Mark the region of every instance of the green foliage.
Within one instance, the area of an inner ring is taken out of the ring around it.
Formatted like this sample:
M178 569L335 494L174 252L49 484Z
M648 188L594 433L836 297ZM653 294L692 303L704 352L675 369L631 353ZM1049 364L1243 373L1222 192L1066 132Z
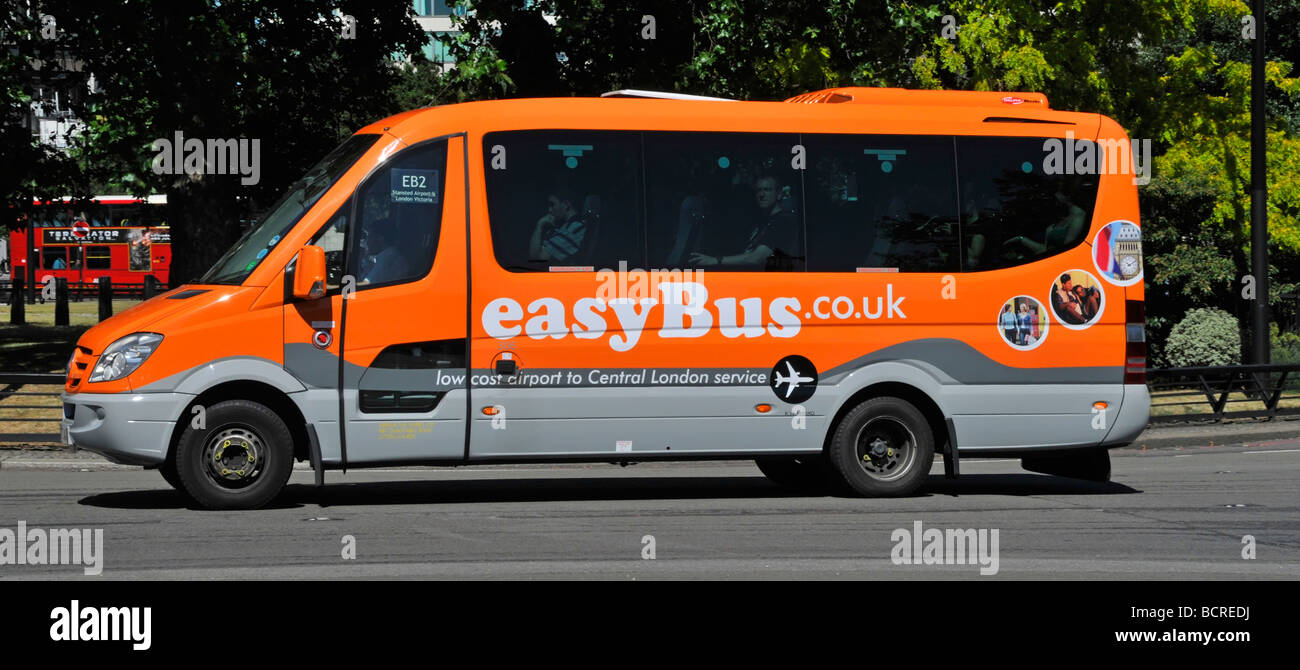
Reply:
M1300 363L1300 335L1295 333L1281 332L1276 324L1270 324L1271 346L1271 362L1277 364L1293 364Z
M1193 310L1171 330L1165 348L1165 355L1171 367L1189 367L1238 364L1240 360L1240 339L1237 320L1225 311L1209 308L1200 308Z
M43 10L58 16L58 47L83 62L82 75L93 72L103 88L79 106L78 115L87 125L78 159L138 194L164 191L168 196L168 222L172 227L174 281L190 280L209 266L240 234L238 221L271 204L287 186L347 134L394 111L390 91L400 79L393 53L419 54L424 41L410 5L321 0L174 0L167 2L48 2ZM241 185L239 175L158 175L152 169L154 139L172 139L177 131L197 139L249 138L259 140L259 184ZM344 38L343 15L356 19L355 38Z
M37 141L30 128L18 122L23 112L34 101L35 82L55 83L69 76L52 66L59 54L53 42L42 37L39 16L18 3L9 3L0 8L0 158L0 193L7 206L0 216L0 232L16 226L32 211L33 198L46 199L67 196L84 196L88 194L88 184L81 166L69 155ZM64 137L65 141L76 142L76 137Z
M15 7L2 12L5 50L0 50L0 108L10 111L30 97L31 64L63 49L82 61L107 88L81 111L89 125L71 156L50 152L8 123L0 134L0 182L15 213L35 194L87 194L91 184L110 184L135 192L166 190L173 199L174 242L204 241L182 254L201 266L236 234L234 223L251 207L265 204L341 137L370 121L404 109L486 98L591 95L618 88L654 89L773 101L824 87L856 86L1043 91L1055 108L1102 113L1115 118L1136 138L1153 140L1157 156L1153 181L1140 192L1147 264L1147 312L1153 361L1166 363L1164 341L1177 321L1196 308L1216 307L1246 322L1250 302L1241 296L1241 277L1249 272L1249 177L1250 41L1240 34L1251 4L1240 0L1055 0L1047 5L1019 0L981 0L789 3L782 0L684 0L643 6L609 0L456 0L470 10L454 19L460 32L446 39L457 65L447 72L417 57L425 38L412 23L410 2L375 4L352 0L173 0L45 3L64 33L55 45L35 38L33 19ZM1294 298L1300 271L1300 79L1291 75L1300 56L1300 0L1270 0L1267 13L1269 155L1270 299L1285 330L1300 326ZM193 136L262 137L263 183L253 188L232 186L229 179L190 180L152 174L148 142L180 129ZM335 6L358 19L357 40L340 40ZM396 52L416 56L413 67L397 67L388 56ZM654 39L646 39L646 16L654 16ZM956 35L944 34L947 16L955 18Z

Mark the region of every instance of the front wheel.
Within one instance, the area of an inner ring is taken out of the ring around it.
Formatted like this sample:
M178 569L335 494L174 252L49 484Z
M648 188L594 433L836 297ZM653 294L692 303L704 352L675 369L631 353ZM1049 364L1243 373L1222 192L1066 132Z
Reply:
M201 506L211 509L252 509L266 505L281 492L292 471L292 434L278 415L266 406L246 400L228 400L216 404L206 410L206 428L187 427L176 447L176 468L184 490Z
M848 487L858 495L874 497L906 496L916 491L928 476L934 458L934 439L932 430L921 411L905 400L895 397L882 396L865 400L845 415L835 430L829 449L830 462Z
M158 470L166 482L168 484L178 491L184 494L185 490L178 473L175 458L168 458L159 466Z

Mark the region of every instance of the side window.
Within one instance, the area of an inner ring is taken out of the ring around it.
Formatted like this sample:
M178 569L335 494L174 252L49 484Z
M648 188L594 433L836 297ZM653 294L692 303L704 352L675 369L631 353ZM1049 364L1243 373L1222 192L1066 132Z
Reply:
M386 166L370 175L355 194L355 221L347 272L356 278L358 289L407 282L425 276L432 267L440 233L446 158L446 141L437 141L409 148L393 156Z
M957 189L952 137L941 136L877 135L804 135L809 158L807 228L810 270L831 272L946 272L959 270Z
M61 246L44 246L42 249L42 269L68 269L68 251L69 247Z
M640 132L616 132L545 130L488 133L484 139L485 180L494 253L500 266L514 272L551 271L591 271L617 268L620 260L635 268L643 264L640 189Z
M1026 263L1059 253L1077 245L1086 237L1097 193L1097 175L1046 174L1047 156L1044 138L958 137L957 146L961 195L962 241L965 271L975 271L1002 268Z
M645 146L648 262L652 268L680 269L706 268L727 271L797 271L805 269L802 172L792 167L793 152L800 140L797 134L649 132L644 134Z
M111 252L109 247L105 246L88 246L86 249L86 269L109 269L111 266Z

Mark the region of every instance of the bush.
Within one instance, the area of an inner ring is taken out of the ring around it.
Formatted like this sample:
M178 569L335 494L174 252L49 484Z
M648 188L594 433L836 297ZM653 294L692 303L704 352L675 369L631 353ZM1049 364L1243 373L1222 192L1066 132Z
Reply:
M1240 360L1240 335L1237 322L1228 312L1211 308L1198 308L1190 311L1185 318L1173 327L1165 344L1164 355L1171 367L1190 367L1239 364Z
M1277 324L1273 322L1270 326L1271 342L1271 362L1278 364L1300 363L1300 335L1288 332L1280 333Z

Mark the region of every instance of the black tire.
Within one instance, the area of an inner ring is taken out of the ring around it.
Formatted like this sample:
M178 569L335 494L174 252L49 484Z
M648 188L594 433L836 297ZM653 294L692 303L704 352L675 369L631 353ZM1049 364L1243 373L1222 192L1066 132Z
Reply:
M807 456L803 457L768 457L755 459L756 466L768 479L781 486L808 491L825 489L828 482L828 471L824 458L817 456Z
M175 489L183 494L187 494L181 481L176 467L176 463L175 459L170 457L159 466L158 470L166 482Z
M176 466L183 488L200 506L211 509L252 509L261 507L272 501L282 490L292 471L293 443L290 431L278 415L266 406L248 400L227 400L210 407L206 411L206 429L187 427L176 447Z
M915 492L928 477L934 459L934 435L923 413L909 402L897 397L882 396L866 400L849 411L837 425L829 447L829 461L853 494L871 497L892 497L909 495Z
M1098 482L1109 482L1111 475L1111 464L1108 450L1096 449L1079 454L1060 457L1031 457L1022 459L1022 468L1033 472Z

